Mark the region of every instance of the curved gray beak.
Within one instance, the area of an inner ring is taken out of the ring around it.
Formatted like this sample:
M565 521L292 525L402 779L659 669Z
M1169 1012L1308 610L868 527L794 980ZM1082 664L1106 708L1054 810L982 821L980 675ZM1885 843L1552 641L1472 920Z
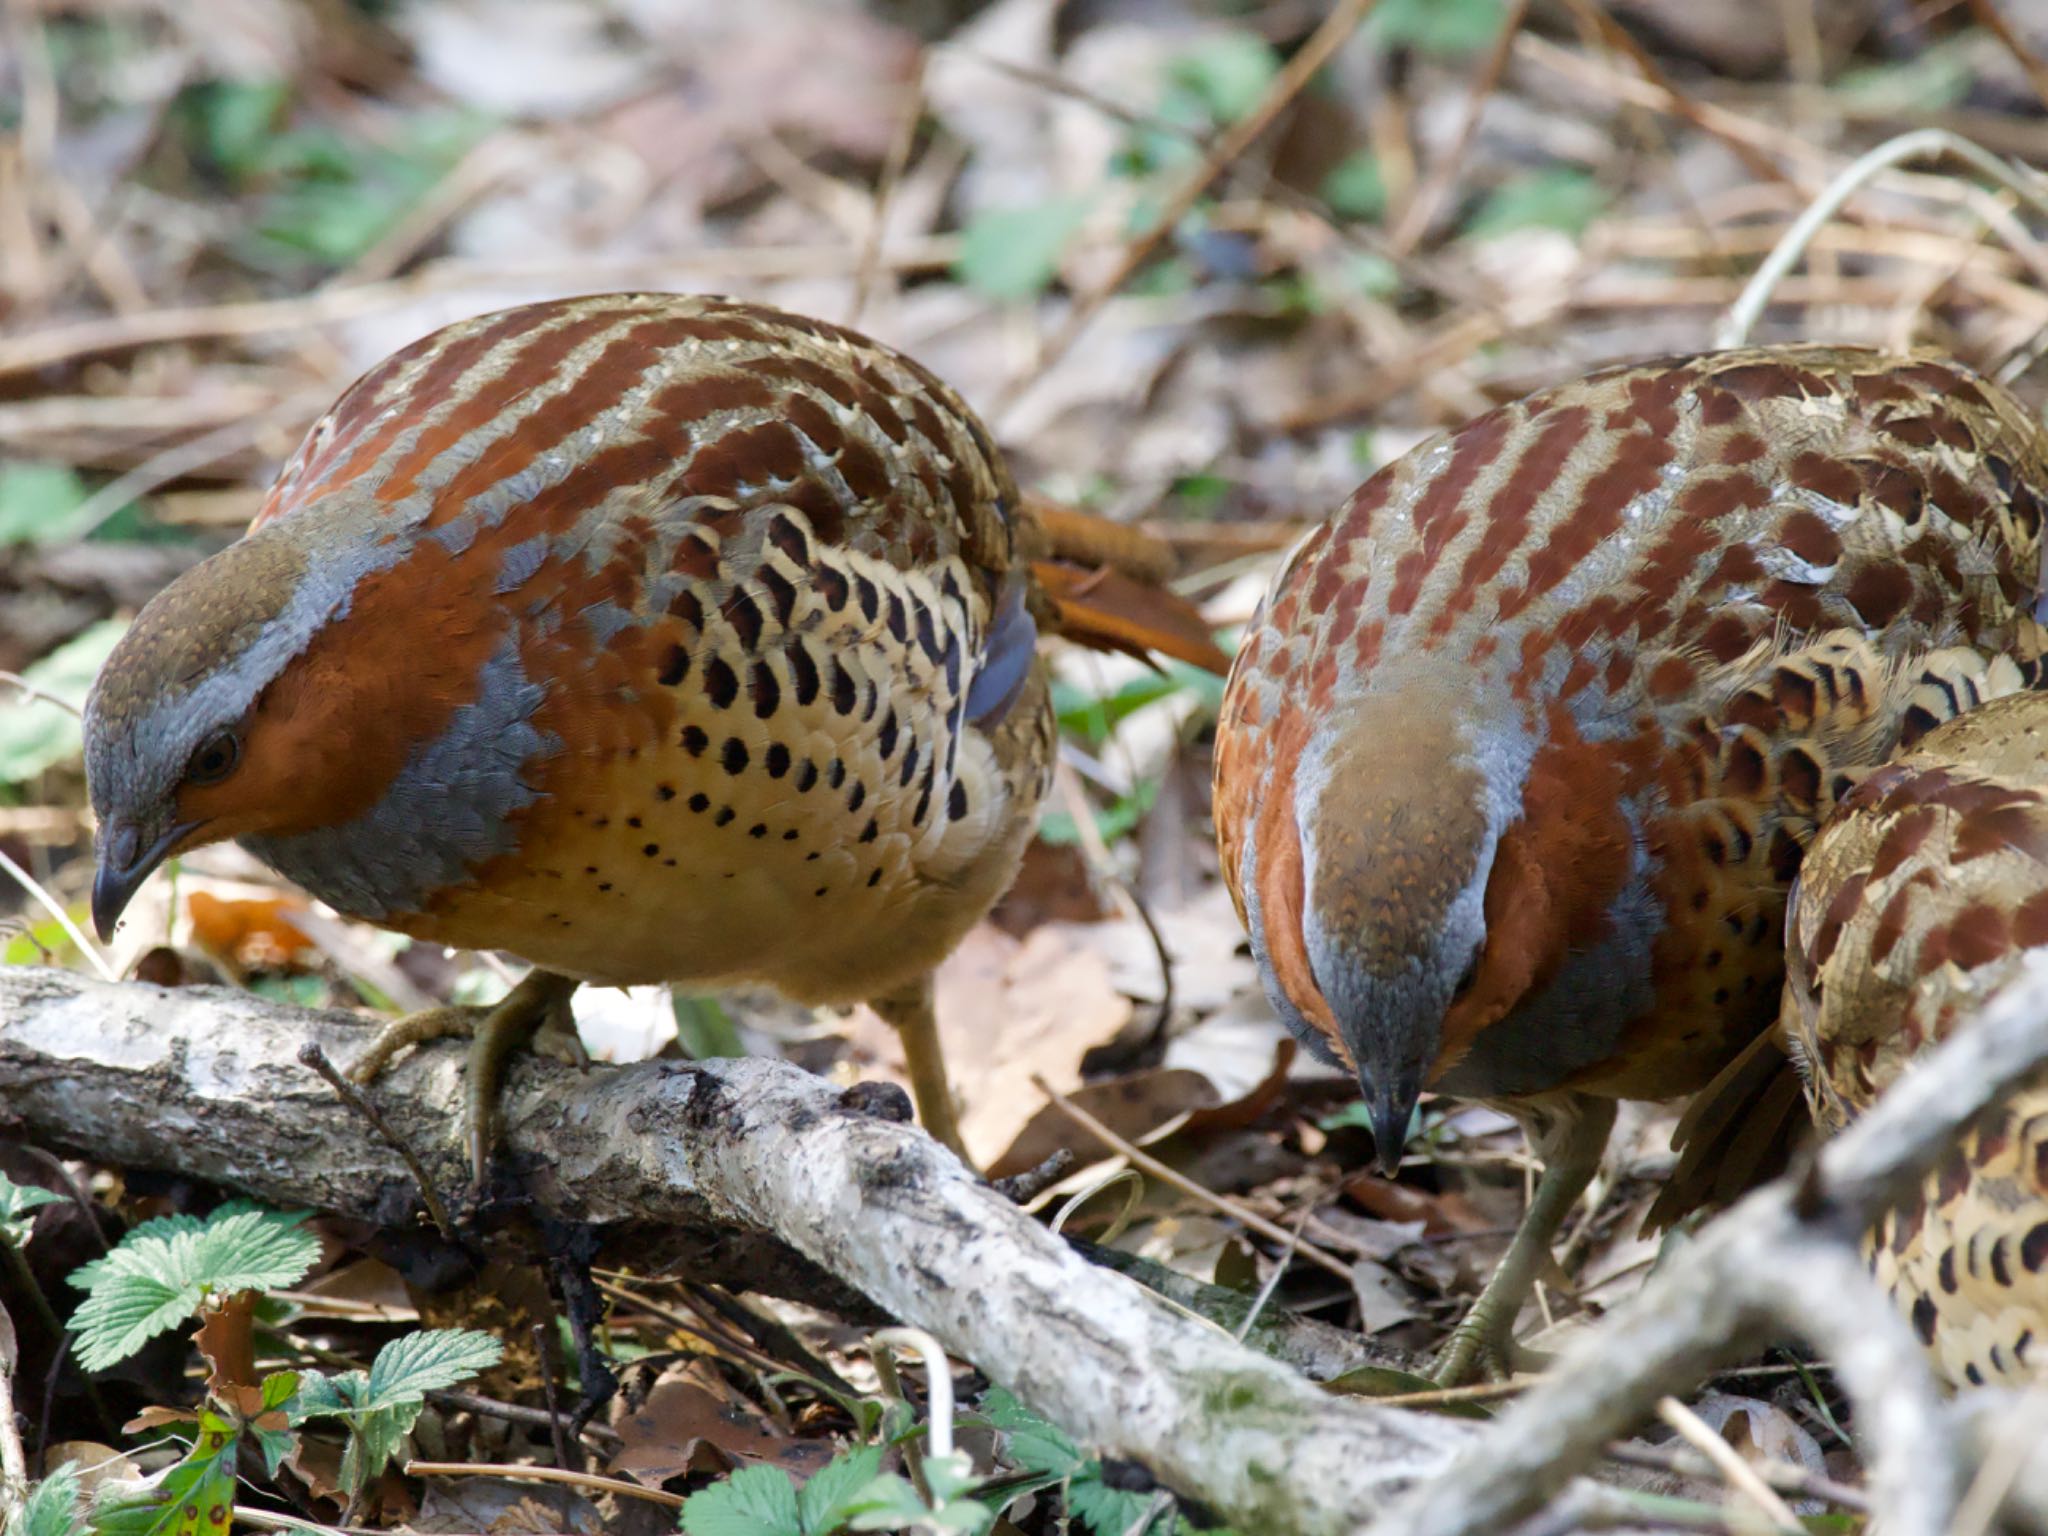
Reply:
M102 827L96 850L96 865L91 904L94 927L102 943L111 940L120 917L144 881L164 862L173 847L199 824L194 822L177 823L164 831L146 849L141 846L141 834L132 823L113 817Z

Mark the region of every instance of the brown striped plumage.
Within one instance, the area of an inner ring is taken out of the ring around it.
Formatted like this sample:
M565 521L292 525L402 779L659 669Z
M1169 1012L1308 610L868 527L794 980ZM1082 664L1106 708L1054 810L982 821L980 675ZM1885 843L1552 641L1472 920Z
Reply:
M1816 839L1802 867L1789 926L1783 1036L1801 1067L1815 1119L1825 1132L1838 1129L1867 1107L1918 1055L1960 1028L2018 971L2023 956L2048 944L2048 695L2029 692L1994 700L1927 735L1915 750L1865 778ZM1913 1322L1942 1376L1955 1386L2034 1378L2048 1370L2048 1074L2040 1074L1969 1130L1911 1203L1885 1217L1866 1245L1877 1277Z
M1031 562L1054 553L980 424L953 393L910 359L838 327L745 304L665 295L615 295L528 306L454 325L400 352L363 377L308 434L244 540L158 595L106 666L88 713L88 762L103 827L99 914L105 924L150 866L175 850L233 836L340 910L437 943L514 951L556 977L599 982L769 983L807 1003L873 1002L909 1030L922 1107L952 1132L942 1079L932 1077L928 973L1009 884L1048 780L1054 729L1032 643L1034 614L1135 646L1176 638L1092 609L1086 592L1044 593ZM521 999L522 1025L567 995L560 984ZM232 745L228 772L212 773L207 743Z
M1773 1020L1778 1002L1784 894L1814 829L1860 774L1959 709L2032 679L2045 641L2034 611L2048 442L2009 395L1953 364L1843 348L1765 348L1611 369L1508 405L1415 450L1371 479L1287 561L1239 652L1219 727L1215 802L1221 858L1277 1006L1306 1041L1359 1070L1385 1158L1397 1152L1421 1088L1508 1103L1538 1122L1559 1174L1504 1267L1502 1297L1534 1273L1544 1220L1562 1213L1593 1166L1616 1097L1667 1098L1699 1087ZM1475 1334L1446 1362L1456 1371L1472 1363Z

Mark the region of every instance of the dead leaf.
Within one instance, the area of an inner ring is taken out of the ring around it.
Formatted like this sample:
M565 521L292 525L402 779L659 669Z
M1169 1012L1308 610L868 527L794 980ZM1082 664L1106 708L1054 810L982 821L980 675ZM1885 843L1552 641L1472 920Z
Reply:
M1193 1113L1216 1102L1216 1090L1200 1073L1156 1067L1087 1085L1067 1093L1067 1099L1128 1141L1141 1144L1173 1134L1184 1127ZM1111 1154L1105 1146L1057 1107L1047 1102L1030 1118L1007 1149L988 1166L989 1177L1001 1178L1036 1166L1062 1147L1075 1150L1084 1165Z
M831 1460L834 1451L827 1441L794 1439L776 1430L768 1421L731 1400L725 1400L692 1381L673 1379L657 1384L640 1410L614 1424L622 1442L608 1469L654 1487L689 1471L701 1445L713 1446L729 1465L763 1462L782 1467L802 1480Z
M1352 1266L1353 1290L1361 1311L1361 1331L1368 1334L1377 1333L1422 1316L1416 1305L1414 1293L1403 1281L1384 1265L1370 1259L1361 1259Z
M208 1390L234 1403L241 1388L256 1394L243 1411L252 1413L261 1405L254 1358L254 1309L259 1293L247 1290L233 1293L205 1313L195 1341L210 1367Z
M53 1468L69 1462L77 1467L83 1501L89 1507L97 1490L105 1484L142 1483L145 1474L120 1451L100 1443L87 1441L65 1441L49 1445L44 1454L44 1466Z
M1062 1091L1079 1086L1079 1062L1088 1049L1114 1037L1130 1019L1133 1004L1112 985L1106 960L1077 936L1087 925L1057 925L1039 929L1021 942L985 922L972 930L936 973L938 1027L962 1113L962 1134L973 1157L985 1167L1013 1143L1042 1102L1036 1093L1019 1089L1036 1072ZM850 1033L857 1061L874 1064L884 1076L905 1084L900 1040L871 1010L856 1009Z
M478 1476L429 1481L420 1513L412 1528L421 1533L490 1533L494 1536L596 1536L605 1529L602 1517L590 1499L573 1489Z
M191 890L186 901L195 945L244 973L286 970L301 965L318 952L314 943L293 919L307 909L303 901L287 897L237 900L223 899L202 890Z

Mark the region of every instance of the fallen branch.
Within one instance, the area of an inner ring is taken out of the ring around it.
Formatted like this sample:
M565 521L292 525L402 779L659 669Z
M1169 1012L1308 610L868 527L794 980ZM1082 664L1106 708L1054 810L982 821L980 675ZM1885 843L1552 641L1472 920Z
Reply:
M1168 1485L1211 1505L1245 1530L1336 1536L1418 1480L1440 1472L1478 1427L1326 1395L1298 1374L1083 1258L912 1128L848 1108L833 1085L781 1062L748 1059L687 1066L652 1064L584 1073L539 1059L515 1066L505 1104L503 1150L546 1215L603 1227L607 1252L645 1271L659 1254L687 1263L693 1276L834 1305L833 1295L916 1326L1085 1440L1144 1463ZM65 971L0 969L0 1106L28 1138L123 1166L177 1169L282 1205L315 1207L389 1225L418 1219L413 1182L397 1155L297 1059L309 1037L342 1063L362 1049L363 1020L283 1008L238 991L106 985ZM384 1114L444 1190L461 1189L465 1175L453 1123L462 1051L436 1047L395 1066L374 1089Z
M1971 1458L1935 1393L1913 1335L1869 1280L1855 1243L1875 1213L1913 1187L1971 1118L2048 1057L2048 956L2041 956L1982 1014L1826 1148L1808 1181L1771 1186L1713 1225L1496 1422L1482 1426L1324 1394L1296 1373L1083 1258L913 1129L859 1109L862 1100L781 1062L751 1060L591 1071L531 1059L514 1068L505 1106L504 1150L542 1214L601 1228L607 1251L645 1270L666 1258L688 1262L694 1277L890 1316L922 1329L1083 1439L1138 1462L1247 1530L1334 1536L1378 1516L1374 1531L1424 1536L1503 1531L1556 1498L1597 1498L1579 1476L1668 1393L1685 1393L1712 1367L1791 1332L1823 1348L1853 1405L1878 1506L1894 1536L1941 1532L1956 1509ZM0 1110L32 1140L127 1166L176 1169L285 1205L311 1206L389 1225L418 1221L418 1196L400 1158L296 1059L309 1037L345 1062L361 1047L362 1020L283 1008L235 991L109 985L67 972L0 968ZM387 1119L446 1190L465 1176L452 1122L462 1052L439 1047L398 1065L375 1090Z

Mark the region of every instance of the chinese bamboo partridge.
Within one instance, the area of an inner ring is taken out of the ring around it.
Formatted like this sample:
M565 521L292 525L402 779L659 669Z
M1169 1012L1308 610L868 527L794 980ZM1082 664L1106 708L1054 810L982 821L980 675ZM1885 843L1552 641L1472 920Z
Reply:
M1104 602L1135 583L1055 565L1054 532L1113 553L1123 530L1028 515L983 427L952 392L912 360L841 328L747 304L657 293L546 302L458 323L401 351L360 379L311 430L244 539L179 578L147 606L106 664L87 705L87 768L100 834L93 907L104 934L149 872L177 852L231 837L341 912L436 943L517 953L537 969L495 1010L441 1010L400 1023L358 1068L366 1076L403 1044L439 1033L474 1033L468 1115L479 1174L502 1057L544 1024L560 1028L576 983L768 983L804 1003L870 1002L904 1033L918 1105L933 1133L959 1147L932 1017L930 971L1010 883L1048 779L1055 733L1034 635L1044 621L1108 643L1203 654L1206 632L1154 633L1144 607Z
M1805 1079L1815 1121L1831 1133L1865 1109L1918 1055L1968 1023L1978 1008L2018 971L2021 956L2048 943L2048 694L2028 692L1994 700L1928 734L1914 750L1871 774L1849 795L1810 847L1795 891L1788 933L1783 1033ZM1938 1372L1953 1386L2026 1380L2048 1371L2048 1074L2037 1074L1995 1111L1971 1127L1911 1203L1885 1217L1865 1245L1877 1277L1913 1322Z
M2003 390L1955 365L1846 348L1764 348L1610 369L1502 407L1386 466L1284 563L1236 659L1219 728L1214 797L1221 858L1275 1006L1306 1044L1357 1070L1385 1168L1395 1165L1421 1090L1501 1103L1523 1117L1548 1167L1523 1225L1485 1294L1438 1362L1446 1379L1497 1364L1551 1234L1592 1174L1619 1098L1665 1098L1698 1089L1777 1015L1785 894L1813 831L1860 773L1963 707L2030 681L2045 638L2033 611L2048 453L2037 426Z

